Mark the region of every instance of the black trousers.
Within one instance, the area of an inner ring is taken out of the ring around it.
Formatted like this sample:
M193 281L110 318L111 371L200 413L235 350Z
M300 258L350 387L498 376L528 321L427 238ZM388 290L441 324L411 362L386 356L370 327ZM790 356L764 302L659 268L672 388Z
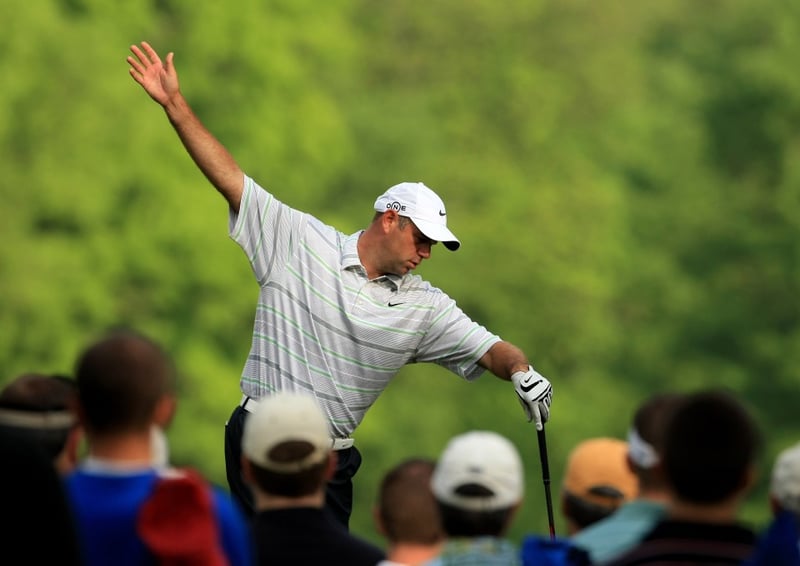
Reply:
M231 493L248 516L252 516L254 510L253 505L253 498L249 488L243 479L241 467L241 443L245 419L249 413L238 405L233 411L225 427L225 454L227 479ZM352 512L353 496L353 486L352 479L360 467L362 459L360 451L354 446L347 449L337 451L338 460L337 469L333 478L328 482L326 490L326 506L332 513L345 527L349 528L349 519Z

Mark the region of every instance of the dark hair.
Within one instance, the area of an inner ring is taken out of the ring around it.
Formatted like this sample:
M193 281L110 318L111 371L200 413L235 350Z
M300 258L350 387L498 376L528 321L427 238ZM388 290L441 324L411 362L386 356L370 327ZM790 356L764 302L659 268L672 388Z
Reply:
M72 402L77 390L75 380L60 374L48 375L36 373L26 373L20 375L6 384L0 392L0 408L33 412L64 411L70 410Z
M574 522L582 529L612 514L624 501L625 497L623 493L610 486L602 486L598 488L592 488L588 491L594 495L607 497L609 501L609 505L601 505L583 498L567 491L563 492L562 502L563 514Z
M104 338L92 344L78 358L75 372L80 403L83 411L87 430L105 434L136 430L141 431L150 428L153 414L159 400L165 395L173 393L175 384L175 370L169 357L156 342L131 330L119 329L111 332Z
M502 536L507 527L512 509L508 508L494 511L471 511L461 509L439 502L439 510L444 530L449 537Z
M286 497L300 497L313 494L325 483L325 473L328 463L327 457L321 462L301 471L284 473L266 469L251 461L253 480L260 489L268 494Z
M0 435L6 436L27 444L32 444L38 446L43 454L51 460L55 460L64 449L68 439L71 428L61 429L39 429L28 427L19 427L7 425L0 425Z
M409 217L398 214L399 219L398 223L400 228L403 229L410 224L413 224L413 221ZM382 211L376 211L373 217L373 222L377 221L387 210Z
M723 501L742 489L749 470L755 461L761 445L760 433L753 418L731 392L720 389L711 389L688 395L677 407L668 422L664 450L664 468L669 482L678 497L683 500L696 503L715 503Z
M49 458L55 459L65 447L70 432L77 424L71 412L77 389L75 381L63 375L47 375L35 373L26 373L15 378L0 391L0 413L6 411L27 414L31 417L30 422L1 422L0 433L39 446ZM53 420L56 415L60 421Z
M653 395L641 404L635 412L632 422L633 427L641 439L648 443L661 458L664 448L666 424L673 411L683 397L683 394L675 392L664 392ZM662 472L654 468L646 469L633 463L633 468L638 478L640 487L645 489L649 488L662 489L664 480Z
M424 544L432 544L442 539L444 535L437 503L430 487L431 478L435 467L434 460L419 458L410 458L393 467L383 478L378 489L377 508L388 540Z
M439 501L439 507L444 529L449 537L455 537L502 536L508 526L513 510L513 506L497 510L487 511L477 511L460 508ZM480 498L493 497L494 492L479 484L466 484L456 488L455 492L461 496Z

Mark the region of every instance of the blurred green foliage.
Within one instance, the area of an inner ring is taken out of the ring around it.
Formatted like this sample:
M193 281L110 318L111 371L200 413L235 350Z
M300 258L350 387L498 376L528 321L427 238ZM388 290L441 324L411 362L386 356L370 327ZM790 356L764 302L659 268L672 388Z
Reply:
M797 414L800 358L800 78L800 6L777 0L634 2L444 0L437 2L280 0L105 2L98 0L10 0L0 4L4 32L0 38L0 145L2 152L0 246L0 381L29 370L69 372L82 347L109 326L130 324L166 344L182 370L181 408L170 434L175 463L195 466L224 486L223 424L239 398L238 375L247 353L257 289L243 254L227 236L226 206L186 155L162 112L127 75L128 45L146 40L164 55L173 50L184 93L210 129L225 143L246 171L283 200L349 233L367 224L374 196L401 180L423 180L444 196L463 247L456 255L438 249L420 273L448 292L474 318L527 351L536 367L555 383L553 418L547 429L554 501L567 452L578 441L589 436L624 436L635 405L657 390L725 386L738 391L763 425L766 441L759 484L746 503L744 517L759 525L767 519L766 488L770 463L777 451L800 437ZM380 475L407 455L436 456L450 436L475 427L508 435L521 450L528 472L527 499L510 536L548 530L535 430L525 422L510 385L488 376L468 385L438 367L406 367L370 412L356 436L365 461L357 478L352 530L380 542L369 515ZM557 531L565 533L557 507Z

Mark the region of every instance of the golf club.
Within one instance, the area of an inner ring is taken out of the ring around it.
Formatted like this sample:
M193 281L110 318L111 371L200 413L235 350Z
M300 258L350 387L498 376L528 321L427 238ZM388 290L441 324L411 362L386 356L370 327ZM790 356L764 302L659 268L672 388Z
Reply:
M537 431L538 442L543 480L545 491L549 530L551 539L555 539L555 528L550 486L550 474L548 461L546 437L543 424L542 429Z

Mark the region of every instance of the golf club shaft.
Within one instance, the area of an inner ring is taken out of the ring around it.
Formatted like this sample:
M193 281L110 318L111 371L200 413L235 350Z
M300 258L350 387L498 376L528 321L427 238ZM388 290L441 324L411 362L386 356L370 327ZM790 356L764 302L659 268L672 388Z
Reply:
M550 486L550 475L545 431L543 425L541 430L537 430L538 443L542 472L543 480L545 491L547 512L550 537L555 539L555 528Z

